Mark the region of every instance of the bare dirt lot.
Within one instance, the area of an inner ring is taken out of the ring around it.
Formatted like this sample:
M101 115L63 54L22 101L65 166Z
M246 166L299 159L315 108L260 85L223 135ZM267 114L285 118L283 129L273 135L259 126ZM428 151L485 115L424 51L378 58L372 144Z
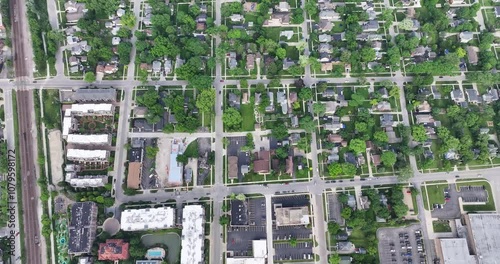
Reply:
M49 142L50 160L51 171L52 179L52 183L55 185L60 182L64 180L63 175L62 166L64 161L63 156L63 149L61 137L61 130L51 130L48 135Z

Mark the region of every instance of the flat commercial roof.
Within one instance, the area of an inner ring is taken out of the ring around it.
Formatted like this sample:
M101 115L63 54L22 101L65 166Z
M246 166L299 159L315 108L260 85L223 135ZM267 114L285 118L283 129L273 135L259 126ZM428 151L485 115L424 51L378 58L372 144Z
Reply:
M94 150L74 149L68 149L66 154L68 159L72 159L93 160L103 160L107 158L108 156L108 151L106 150Z
M301 225L307 225L310 223L309 214L309 210L308 206L298 207L287 207L289 208L277 207L275 204L275 208L276 224L278 226Z
M84 102L89 101L115 101L116 99L116 90L111 88L86 89L82 88L77 90L72 94L72 100L75 101L80 101Z
M182 235L181 264L197 264L202 263L203 259L204 233L204 226L203 222L204 216L204 210L203 206L199 205L186 205L183 210Z
M139 189L142 162L129 162L128 172L127 181L127 187L133 189Z
M227 258L226 264L264 264L266 263L267 251L267 241L263 239L264 240L254 240L252 241L252 245L253 257L247 258L240 257L234 258Z
M163 207L161 208L132 209L123 211L121 215L121 229L125 231L151 230L152 229L165 229L174 226L175 222L175 210L170 207Z
M110 141L110 135L106 134L85 135L75 134L69 134L67 137L67 141L68 143L79 144L108 144Z
M452 238L448 239L444 238L440 240L440 244L443 256L443 264L469 264L476 263L475 257L469 254L469 250L467 244L467 240L464 238Z
M91 247L95 238L96 233L97 209L97 205L92 202L78 202L73 204L71 208L71 217L70 222L68 227L69 231L68 252L71 254L79 254L88 253L91 251Z
M498 250L500 247L500 214L470 214L468 215L470 222L470 227L476 249L476 254L480 264L485 264L500 263L500 251Z
M73 104L72 103L71 108L66 109L65 114L66 118L67 117L71 116L72 113L98 113L109 112L113 111L113 105L111 104Z
M231 225L236 226L248 225L248 210L246 202L247 201L233 200L231 202Z
M105 181L108 176L106 175L94 175L82 176L78 176L77 177L75 173L66 173L66 175L65 180L73 187L81 187L79 188L88 187L101 187L105 185Z

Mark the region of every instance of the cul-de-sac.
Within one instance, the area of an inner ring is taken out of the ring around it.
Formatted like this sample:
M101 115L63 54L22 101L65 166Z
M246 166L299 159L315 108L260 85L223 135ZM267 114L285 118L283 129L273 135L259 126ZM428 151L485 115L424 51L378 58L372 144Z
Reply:
M309 264L494 264L500 260L500 55L500 0L56 0L0 0L0 263L23 264Z

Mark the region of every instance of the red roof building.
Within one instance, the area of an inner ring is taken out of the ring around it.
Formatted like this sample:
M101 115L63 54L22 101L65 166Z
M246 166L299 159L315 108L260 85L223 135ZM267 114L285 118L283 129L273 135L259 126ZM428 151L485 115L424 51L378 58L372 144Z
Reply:
M112 261L121 260L125 260L129 258L129 243L124 242L124 240L120 239L109 239L104 243L100 243L99 246L98 259L101 260L108 260Z

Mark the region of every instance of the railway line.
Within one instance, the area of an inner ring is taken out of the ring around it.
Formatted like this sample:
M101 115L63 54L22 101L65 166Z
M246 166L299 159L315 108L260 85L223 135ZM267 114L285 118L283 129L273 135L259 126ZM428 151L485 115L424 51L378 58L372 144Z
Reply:
M10 9L12 21L12 37L14 57L14 65L17 84L17 107L19 130L19 149L20 157L21 171L22 201L23 209L20 213L23 218L25 236L23 241L25 250L24 255L25 263L32 264L38 264L47 263L47 260L42 259L40 243L40 221L38 215L38 205L40 196L37 190L37 179L35 155L37 149L35 140L33 118L34 111L33 92L28 86L30 83L32 68L32 57L29 38L29 29L27 25L26 6L24 0L10 0Z

